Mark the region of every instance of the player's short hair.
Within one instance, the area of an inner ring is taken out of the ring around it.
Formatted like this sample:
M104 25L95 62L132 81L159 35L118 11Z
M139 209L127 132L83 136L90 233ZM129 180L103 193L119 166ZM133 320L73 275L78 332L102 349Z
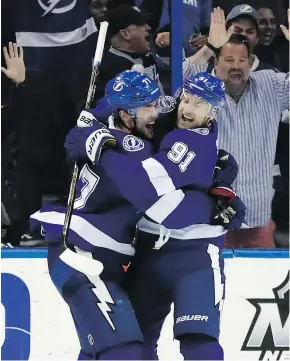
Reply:
M250 58L252 53L251 52L251 48L249 44L249 42L246 36L239 34L232 34L232 35L229 40L228 43L233 44L244 44L247 49L248 57ZM216 53L216 58L218 59L221 53L222 49L222 46L221 49L220 47Z

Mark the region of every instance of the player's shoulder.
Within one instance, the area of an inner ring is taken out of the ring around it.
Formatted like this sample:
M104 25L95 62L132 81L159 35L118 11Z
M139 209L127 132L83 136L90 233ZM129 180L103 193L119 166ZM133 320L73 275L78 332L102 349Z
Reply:
M177 142L182 142L188 145L194 144L202 142L206 142L207 140L211 140L212 136L216 136L215 132L208 128L198 128L194 129L176 129L168 133L163 139L161 143L161 147L159 148L168 148L172 147L173 144Z

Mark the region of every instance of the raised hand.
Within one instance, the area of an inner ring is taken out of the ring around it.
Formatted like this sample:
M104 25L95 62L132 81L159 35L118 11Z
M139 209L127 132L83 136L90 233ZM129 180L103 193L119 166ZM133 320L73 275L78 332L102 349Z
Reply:
M224 12L219 6L218 8L214 8L213 12L211 14L211 22L209 36L208 40L210 44L216 48L220 48L221 47L228 42L228 41L234 30L234 28L232 25L228 30L227 32L226 28L226 24Z
M282 31L284 34L285 38L289 41L289 29L287 29L284 25L280 25L280 27ZM290 9L289 8L287 13L288 15L288 24L290 24Z
M24 82L25 78L25 68L23 56L23 51L22 47L19 47L19 52L17 46L15 43L9 42L8 49L8 51L6 47L3 48L3 52L6 65L7 68L3 67L1 67L1 71L10 79L16 83L20 83Z

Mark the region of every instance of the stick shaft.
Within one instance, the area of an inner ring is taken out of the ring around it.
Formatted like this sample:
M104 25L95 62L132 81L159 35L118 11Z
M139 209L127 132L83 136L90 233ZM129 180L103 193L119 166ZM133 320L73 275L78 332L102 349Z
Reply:
M98 38L93 65L91 77L85 107L89 108L94 97L96 87L96 83L99 72L99 68L101 64L104 48L108 26L108 22L101 22ZM79 173L79 166L75 162L70 187L68 199L67 209L64 222L63 229L63 245L66 249L66 243L68 235L73 209L75 198L76 187L78 179Z

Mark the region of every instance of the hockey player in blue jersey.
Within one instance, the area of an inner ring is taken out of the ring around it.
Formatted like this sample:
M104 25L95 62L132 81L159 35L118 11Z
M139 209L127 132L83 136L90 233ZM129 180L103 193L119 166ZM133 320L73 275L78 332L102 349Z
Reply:
M131 290L131 300L144 338L143 351L143 359L156 359L157 342L163 322L169 312L172 301L174 304L174 337L180 341L181 352L185 360L223 360L223 351L218 341L221 309L224 296L224 288L225 280L221 255L224 239L218 228L208 225L197 225L190 222L190 216L195 212L203 212L203 204L194 205L191 201L190 191L184 188L185 196L174 210L170 209L169 229L162 228L151 220L144 218L138 224L139 231L136 254L128 270L128 286ZM163 191L166 186L171 187L172 191L192 183L198 187L210 187L210 176L216 161L217 124L211 124L224 101L223 88L220 81L206 74L198 74L187 81L180 98L177 114L177 130L167 134L161 143L158 154L142 162L142 166L129 164L117 159L116 154L110 151L103 153L106 171L113 178L112 168L117 160L124 172L130 171L141 176L134 181L142 185L145 194ZM230 201L238 207L241 213L237 223L239 227L243 221L245 214L243 206L239 199L229 193ZM219 185L223 190L231 192L229 186L234 179L229 172L227 177ZM116 185L122 185L122 180L119 175ZM162 178L162 187L158 187ZM121 188L125 193L125 186Z
M81 346L80 359L140 359L143 339L129 299L121 285L124 277L122 265L130 263L135 252L132 241L136 224L143 214L123 197L101 167L87 162L81 169L68 240L68 247L78 256L71 258L69 252L65 252L59 256L59 248L66 207L60 204L52 204L45 206L31 217L33 223L40 223L45 231L48 242L48 263L51 279L62 296L69 306L78 334ZM133 158L139 162L153 155L151 144L147 141L133 135L135 131L150 139L153 135L153 124L158 115L157 106L160 93L157 84L145 75L131 71L130 76L126 73L119 77L115 83L113 95L121 94L123 103L115 119L115 124L119 129L108 131L100 124L87 140L84 148L91 162L97 162L103 145L117 143L123 156ZM195 223L206 222L210 217L213 202L209 196L196 191L199 201L206 202L208 206L206 216L197 214ZM83 111L78 121L80 127L91 125L96 120L90 111Z
M223 227L209 225L210 219L197 225L193 220L194 214L204 215L208 207L201 202L195 203L191 197L197 190L205 190L211 186L213 170L217 159L217 139L216 124L212 124L219 108L223 105L224 91L221 82L206 74L199 74L185 84L178 108L177 130L167 135L162 142L158 154L138 164L113 151L107 150L101 155L100 164L122 194L139 208L147 207L154 198L162 196L145 214L166 225L167 229L145 218L139 224L139 234L136 255L129 268L128 275L131 297L139 323L144 336L144 359L156 358L155 348L163 322L170 308L171 302L175 304L175 337L180 340L181 351L185 359L223 359L223 352L217 340L219 333L219 311L223 297L224 280L223 271L223 264L220 254L223 244ZM215 193L226 197L233 207L239 210L239 214L229 220L228 228L239 228L245 216L243 204L228 187L235 178L228 171L229 179L222 179L222 187L215 187ZM137 198L134 192L143 192ZM181 188L193 184L195 188L191 187ZM128 178L128 173L135 176ZM134 184L138 184L137 190Z

